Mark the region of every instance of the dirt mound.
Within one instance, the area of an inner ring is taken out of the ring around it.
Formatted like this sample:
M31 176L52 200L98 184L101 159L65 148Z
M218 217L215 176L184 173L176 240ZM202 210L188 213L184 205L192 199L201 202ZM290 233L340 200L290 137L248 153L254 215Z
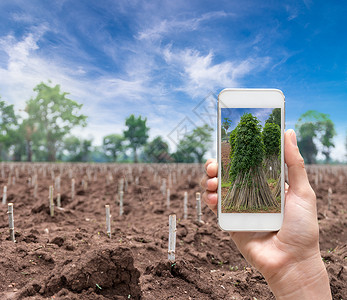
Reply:
M56 295L70 299L74 294L79 300L82 294L91 299L141 299L141 290L139 284L140 273L134 266L134 261L131 249L124 247L115 248L108 246L101 249L93 250L86 253L82 256L68 261L63 266L59 265L52 271L50 276L46 279L44 284L32 283L24 288L19 297L34 296L37 292L43 296L48 297ZM50 261L46 256L45 260Z

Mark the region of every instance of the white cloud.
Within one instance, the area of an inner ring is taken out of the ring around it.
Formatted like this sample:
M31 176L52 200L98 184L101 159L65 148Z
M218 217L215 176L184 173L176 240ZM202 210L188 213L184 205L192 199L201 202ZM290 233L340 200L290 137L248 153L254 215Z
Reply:
M185 20L173 19L169 20L165 19L159 23L155 22L152 27L144 29L144 30L139 32L137 36L138 40L153 40L160 39L163 35L174 32L193 31L197 30L202 23L209 20L222 17L233 16L233 13L227 13L223 11L216 11L203 14L199 17L186 19Z
M255 58L250 58L239 61L225 61L218 63L213 63L214 54L210 52L205 56L198 51L191 49L172 51L171 45L163 50L163 54L164 58L168 64L173 64L177 66L182 77L183 85L182 90L186 92L193 97L204 95L208 90L214 90L218 87L237 87L241 81L238 81L255 68L259 71L267 65L270 59L268 57L253 59Z

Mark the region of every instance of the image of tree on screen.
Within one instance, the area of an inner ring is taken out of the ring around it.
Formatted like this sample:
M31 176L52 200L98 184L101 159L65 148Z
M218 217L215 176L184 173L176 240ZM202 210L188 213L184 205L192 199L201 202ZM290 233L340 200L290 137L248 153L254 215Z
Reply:
M228 142L222 142L222 166L226 165L223 169L221 182L222 192L222 212L280 212L280 180L281 166L280 162L281 136L281 130L276 117L278 114L277 109L248 109L226 108L229 110L237 110L242 114L235 128L226 133L229 137ZM233 112L236 119L238 115Z

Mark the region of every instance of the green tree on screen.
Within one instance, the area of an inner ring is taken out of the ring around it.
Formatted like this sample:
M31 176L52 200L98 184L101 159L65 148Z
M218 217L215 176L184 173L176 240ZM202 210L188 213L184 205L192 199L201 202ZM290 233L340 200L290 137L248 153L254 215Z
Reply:
M233 143L233 151L230 171L231 185L226 195L222 201L222 208L226 211L234 209L239 209L260 208L264 206L273 207L278 207L278 203L273 196L269 187L264 173L262 164L265 153L264 150L264 145L261 132L261 126L260 122L256 117L249 113L244 113L239 121Z
M281 109L279 108L274 108L265 123L272 123L277 124L280 128L281 126Z
M125 123L128 129L123 132L125 139L127 139L129 143L128 147L132 149L134 154L134 162L136 163L138 162L137 149L143 146L147 143L148 135L149 128L146 126L147 118L143 119L142 119L140 115L137 119L133 114L127 118Z
M237 126L231 131L229 139L230 147L230 162L232 161L235 147L235 143L237 132Z
M228 117L224 118L224 120L222 124L221 133L221 138L223 139L227 138L228 134L228 129L230 128L231 122L230 118L226 118Z
M116 134L112 134L105 136L103 139L103 149L106 156L109 159L113 162L115 162L120 153L123 152L124 148L124 138L122 135Z
M222 124L222 128L224 128L226 132L227 132L230 127L231 123L231 122L230 118L226 118L228 117L224 118L224 120Z
M42 82L35 87L33 91L37 92L37 96L27 101L26 111L28 114L28 121L32 123L36 123L42 136L41 144L46 148L48 161L55 161L56 157L58 142L62 140L71 130L73 128L77 126L86 126L86 116L79 113L82 105L68 98L67 97L68 93L60 91L60 86L58 85L51 87Z
M279 126L275 123L265 123L262 133L262 138L264 143L265 157L264 164L266 168L266 172L269 178L277 179L281 169L280 162L281 140L281 130Z

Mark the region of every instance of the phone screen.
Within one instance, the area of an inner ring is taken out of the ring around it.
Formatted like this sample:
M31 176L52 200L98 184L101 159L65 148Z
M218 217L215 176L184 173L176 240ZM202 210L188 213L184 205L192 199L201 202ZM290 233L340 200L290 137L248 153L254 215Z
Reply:
M221 108L221 211L223 213L281 213L281 121L282 115L281 108Z

